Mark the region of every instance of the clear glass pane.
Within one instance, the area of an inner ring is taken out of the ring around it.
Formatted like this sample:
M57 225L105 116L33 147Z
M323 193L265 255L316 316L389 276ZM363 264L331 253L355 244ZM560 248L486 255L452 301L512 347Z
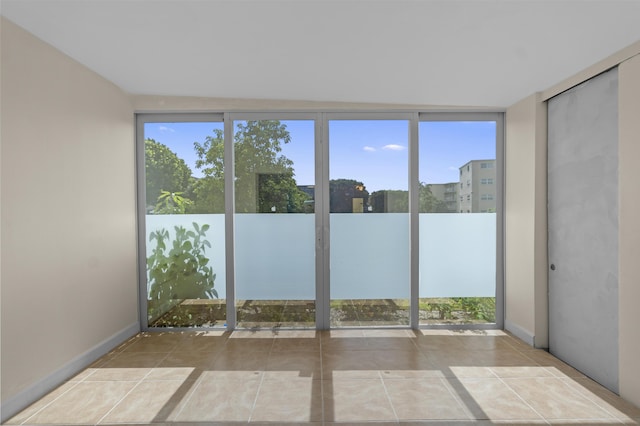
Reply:
M238 327L315 327L315 218L314 214L315 168L314 150L315 126L313 121L260 120L256 121L235 121L234 126L235 178L236 209L235 224L236 306Z
M330 266L331 270L330 281L330 322L332 327L356 326L409 325L410 277L408 191L408 120L380 121L329 121L330 161Z
M146 123L144 127L145 150L146 204L147 306L148 323L150 327L204 327L223 326L226 318L225 277L225 240L223 154L223 124L215 122L191 122L187 123Z
M433 324L495 323L496 265L496 199L497 193L496 170L496 121L471 122L445 121L441 122L421 122L419 129L419 170L420 190L419 214L420 324Z

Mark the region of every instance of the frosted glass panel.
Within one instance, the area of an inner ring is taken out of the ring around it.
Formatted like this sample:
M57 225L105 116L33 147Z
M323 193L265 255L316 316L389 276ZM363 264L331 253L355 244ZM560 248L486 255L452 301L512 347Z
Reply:
M246 248L236 254L238 298L268 300L287 299L313 299L315 295L314 287L307 284L315 282L313 215L248 215L236 217L236 240ZM495 214L462 215L434 214L420 214L420 238L422 243L420 253L420 297L493 297L495 293ZM400 299L409 297L409 288L393 285L409 280L409 251L408 234L394 232L409 225L409 214L356 216L358 215L331 215L331 226L334 231L332 251L332 272L334 281L342 284L332 292L335 298L343 299L358 298L364 291L372 298ZM163 228L173 236L175 225L191 229L193 222L210 225L207 239L211 244L206 253L215 274L215 287L221 300L225 298L224 244L224 215L175 215L169 216L147 215L147 234ZM361 239L353 240L348 231L362 235ZM151 254L153 246L147 244L147 257Z
M495 297L496 287L495 267L496 263L496 215L492 213L479 214L419 214L420 244L420 298L481 297Z
M315 327L315 177L315 122L308 120L249 120L234 121L235 189L235 276L237 325L242 328L269 327Z
M410 298L409 277L409 232L397 232L409 229L409 214L354 215L331 214L331 267L332 299L339 299L373 299L406 299Z
M243 250L236 250L236 298L243 300L311 300L315 299L315 261L314 214L292 215L278 215L245 214L235 216L236 245Z
M175 227L182 227L188 230L194 230L193 223L197 223L200 228L204 225L209 225L205 240L210 243L210 247L206 247L204 255L208 258L210 267L215 275L214 284L214 288L218 294L218 298L223 300L226 299L226 281L225 258L225 232L224 228L225 224L225 219L224 214L187 214L183 215L146 215L146 230L147 236L146 253L148 258L151 255L155 245L153 241L149 242L149 237L150 233L163 229L167 230L170 240L173 240L175 236Z
M496 120L478 121L424 121L419 124L419 285L420 310L419 315L421 324L450 324L495 323L496 271L496 211L499 193L498 170L499 165L496 159L496 140L497 124Z
M410 233L408 197L408 142L409 122L404 120L331 120L329 126L330 282L330 322L332 326L370 326L409 325L410 274Z

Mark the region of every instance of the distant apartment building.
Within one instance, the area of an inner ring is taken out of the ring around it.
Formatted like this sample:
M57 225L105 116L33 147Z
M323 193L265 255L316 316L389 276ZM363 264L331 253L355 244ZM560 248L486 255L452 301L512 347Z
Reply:
M496 171L495 166L496 160L492 159L485 160L471 160L460 168L460 180L458 184L458 202L457 211L461 213L483 213L496 211Z
M454 213L459 211L458 190L458 182L449 182L451 183L434 184L430 184L429 186L434 197L441 201L445 202L447 208L447 212Z

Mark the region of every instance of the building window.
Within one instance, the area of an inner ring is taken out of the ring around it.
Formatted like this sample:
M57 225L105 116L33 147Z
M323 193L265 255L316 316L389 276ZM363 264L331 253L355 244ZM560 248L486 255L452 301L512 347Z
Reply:
M471 194L467 195L467 201L470 201L470 195Z
M481 180L481 184L493 184L493 179L491 178L482 178Z
M493 163L481 163L481 166L480 164L481 169L489 169L493 168Z

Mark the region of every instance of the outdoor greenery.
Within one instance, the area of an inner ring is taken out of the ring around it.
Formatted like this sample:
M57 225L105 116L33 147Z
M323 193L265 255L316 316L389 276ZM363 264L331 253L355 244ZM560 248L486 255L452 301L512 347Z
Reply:
M495 298L491 297L458 297L456 298L438 298L420 299L420 311L425 313L425 319L435 322L446 322L450 323L457 322L484 322L491 323L495 322Z
M236 303L238 327L242 328L315 327L315 303L311 300L243 300ZM334 300L330 302L332 326L386 325L408 325L409 301L405 299L356 299ZM495 297L470 297L468 298L424 298L419 300L419 315L421 324L478 324L495 322ZM152 327L185 327L223 325L226 315L226 301L217 299L210 300L184 300L153 321Z
M187 198L183 197L183 192L170 192L162 190L158 198L154 211L157 214L185 214L187 207L193 204L193 201Z
M299 187L295 177L293 161L281 153L284 145L291 142L291 136L285 124L277 120L257 120L237 123L234 135L235 179L235 212L240 213L309 213L313 202L313 192L305 192ZM187 164L166 146L152 139L145 140L146 199L149 212L156 214L177 214L192 213L219 214L224 213L224 137L222 129L213 129L212 134L206 137L204 141L193 141L196 158L195 167L202 172L202 177L195 178ZM329 181L330 209L332 213L354 213L354 198L357 202L356 211L379 213L408 213L408 190L379 190L370 194L367 190L365 183L356 179L340 178ZM448 212L445 202L434 197L429 184L419 183L419 212L424 213L439 213Z
M163 190L170 193L187 191L191 187L192 181L192 171L188 166L184 160L179 157L165 145L152 139L145 139L145 163L146 185L146 202L147 206L155 205Z
M194 222L192 231L180 226L174 226L175 235L171 243L169 233L165 228L151 232L149 238L150 243L155 241L156 245L151 254L147 259L147 266L150 308L149 317L155 317L159 312L152 312L151 306L163 312L171 305L185 299L208 299L219 296L214 286L216 276L209 265L209 260L205 255L205 247L211 247L209 241L205 239L209 225L205 224L201 226Z
M172 306L171 308L165 311L159 311L156 316L150 316L150 327L179 327L183 328L194 327L210 327L224 325L226 316L226 304L224 300L218 299L197 299L195 300L185 300Z
M369 198L372 212L389 213L405 213L409 212L409 196L408 191L402 190L382 190L373 192ZM446 213L450 212L445 202L437 198L432 192L430 184L419 182L419 213Z
M281 153L283 145L291 142L291 137L284 124L277 120L245 121L237 124L234 134L235 180L235 208L238 213L274 212L304 213L304 201L309 198L307 194L298 188L294 176L293 162ZM194 188L195 198L193 213L222 213L224 209L224 139L222 130L214 130L214 134L206 137L205 142L195 142L194 146L197 156L196 167L202 171L204 177L196 181Z
M431 185L421 182L419 184L419 213L445 213L450 212L445 202L441 200L434 196L431 190Z
M190 300L218 298L214 287L215 275L204 251L212 246L205 235L210 226L206 224L201 226L194 222L192 231L176 225L173 240L165 228L149 233L149 242L156 244L147 260L150 321L156 321L156 326L192 326L213 324L225 317L225 302L188 304ZM285 124L277 120L236 122L233 139L235 163L235 212L240 213L314 213L314 185L297 186L293 161L282 154L283 146L291 142L291 136ZM202 141L194 141L195 165L202 177L194 177L188 165L165 145L152 139L145 140L146 204L148 214L224 214L224 137L222 129L216 129ZM335 213L407 213L409 209L408 190L380 190L369 193L364 182L349 177L329 181L330 212ZM462 323L495 321L495 298L490 298L420 299L420 318L429 322L449 322ZM401 301L376 301L368 307L366 303L350 301L335 306L336 318L344 323L365 320L407 324L408 307ZM266 322L276 324L291 322L309 322L315 311L309 304L291 305L286 310L274 305L251 302L238 309L238 320L250 323ZM432 193L431 185L420 182L419 187L419 213L448 213L447 204Z

